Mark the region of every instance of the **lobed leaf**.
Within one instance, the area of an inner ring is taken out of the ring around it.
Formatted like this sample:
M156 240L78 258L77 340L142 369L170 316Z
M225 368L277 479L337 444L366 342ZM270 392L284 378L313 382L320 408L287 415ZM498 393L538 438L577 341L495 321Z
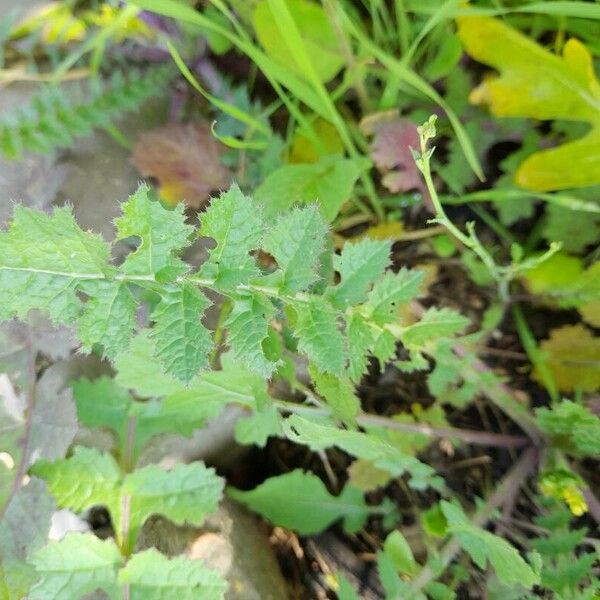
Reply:
M210 301L193 284L185 283L180 286L165 290L161 297L160 303L152 314L155 325L151 332L151 336L156 343L156 355L165 366L167 372L185 382L191 381L200 371L208 366L208 357L213 345L210 333L202 324L200 318L206 308L210 305Z
M117 239L125 239L133 236L140 239L139 247L125 259L121 267L122 271L129 275L147 276L164 280L173 280L176 276L186 272L188 268L176 255L189 245L193 228L184 222L183 205L179 205L169 211L158 202L150 198L148 185L140 185L136 192L122 205L123 215L116 219Z
M367 308L369 317L379 324L396 321L399 306L408 302L418 296L425 272L403 268L397 273L388 272L376 282L368 296Z
M306 354L311 362L322 371L338 375L342 374L345 364L344 338L338 328L335 309L324 299L314 296L307 302L297 303L294 307L298 316L295 333L298 339L298 347L300 351Z
M218 288L227 289L248 281L251 277L259 274L256 263L249 253L260 248L263 237L263 224L261 211L254 201L243 194L237 185L232 185L227 192L222 193L218 198L213 200L202 217L200 235L214 239L217 245L210 253L208 261L204 264L201 272L206 276L215 277L215 284Z
M273 256L282 271L282 279L280 287L282 293L294 293L305 289L317 279L316 269L319 257L324 248L327 225L319 214L317 205L312 205L305 207L298 207L279 217L274 225L266 235L263 249Z
M356 305L366 300L367 293L373 284L380 279L390 262L391 245L389 241L372 240L368 237L356 243L346 242L340 255L334 257L334 269L340 273L340 282L334 287L329 288L327 294L335 306L343 308L349 305Z

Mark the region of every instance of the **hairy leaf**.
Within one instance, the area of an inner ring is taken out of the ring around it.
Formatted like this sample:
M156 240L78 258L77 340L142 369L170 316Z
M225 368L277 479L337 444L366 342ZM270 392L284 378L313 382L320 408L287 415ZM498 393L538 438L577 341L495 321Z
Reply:
M337 520L343 518L347 529L355 531L360 528L373 508L366 505L361 492L347 485L340 496L336 497L329 493L320 479L312 474L296 470L284 475L270 478L250 492L229 488L228 494L268 519L276 525L294 530L303 535L318 533Z
M329 289L328 295L335 305L343 308L349 305L355 305L364 301L371 286L380 279L390 262L391 244L387 241L373 240L366 238L356 243L347 242L344 246L341 255L334 257L334 269L339 272L341 280L335 287Z
M151 334L156 344L156 354L165 366L166 370L182 381L188 382L208 365L208 356L212 348L212 339L209 332L201 323L201 316L206 308L210 305L210 301L194 286L187 283L167 291L162 296L159 304L152 314L152 319L156 322Z
M345 362L344 339L337 326L336 313L331 305L325 300L318 297L312 297L308 303L296 303L295 308L298 316L298 320L295 334L298 338L298 348L322 371L338 375L342 374Z
M217 246L211 252L208 260L203 267L202 272L209 276L216 278L216 285L224 289L246 282L249 278L258 274L258 270L254 260L249 253L259 248L263 238L263 224L260 210L254 201L243 195L238 186L234 185L229 190L213 200L202 217L200 235L215 239Z
M80 308L80 302L76 295L77 287L84 281L104 278L109 254L108 246L96 235L82 231L77 225L69 208L55 208L51 215L31 210L17 205L8 231L0 233L0 295L3 299L0 309L0 317L6 319L14 316L25 317L30 309L45 309L55 322L68 322L77 316Z
M264 353L263 344L268 334L268 322L275 312L273 306L269 301L258 294L238 298L225 324L229 333L229 343L235 357L246 365L253 371L268 379L273 373L277 364L267 359Z
M430 308L425 312L420 321L407 327L401 335L402 342L408 347L415 346L421 346L428 342L439 338L453 335L463 330L468 325L469 320L455 311L447 308L440 309L434 308Z
M178 206L171 210L167 210L156 200L152 200L149 195L149 186L141 185L138 189L122 206L123 216L116 219L117 239L123 239L133 236L139 238L140 244L136 251L127 256L121 268L127 274L155 277L165 280L171 280L186 271L187 267L176 255L188 245L193 228L184 223L183 206Z
M325 246L325 236L327 232L327 227L318 211L317 205L312 205L305 207L299 207L279 217L276 223L267 233L264 244L264 249L274 257L282 271L281 293L294 293L305 289L317 279L317 273L318 259Z
M367 307L369 316L378 324L397 321L399 306L408 302L418 296L424 276L424 271L410 270L403 268L397 273L388 272L376 282L368 297Z
M500 20L486 17L468 16L458 18L458 33L467 52L474 58L497 69L501 76L487 78L471 94L471 102L489 104L492 113L498 116L527 117L543 120L560 119L589 122L593 129L582 138L554 148L536 152L523 162L516 173L516 181L521 186L534 191L547 191L583 187L600 183L600 86L595 76L591 53L576 39L569 39L564 46L562 56L556 56L516 30L506 25Z
M178 556L170 559L153 549L149 549L135 554L119 572L118 578L120 585L129 585L129 599L134 600L223 600L226 588L226 584L217 571L207 568L201 560L193 560L185 556Z

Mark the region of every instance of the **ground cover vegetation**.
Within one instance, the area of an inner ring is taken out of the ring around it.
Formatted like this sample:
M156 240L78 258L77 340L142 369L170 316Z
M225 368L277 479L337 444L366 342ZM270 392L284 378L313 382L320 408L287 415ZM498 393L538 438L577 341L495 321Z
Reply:
M32 155L73 153L78 140L103 132L128 151L141 181L121 203L110 241L78 224L71 205L15 202L0 237L0 598L211 599L245 597L212 561L169 550L165 537L193 526L199 533L227 496L264 520L292 598L386 599L519 598L595 599L599 597L600 449L600 88L600 5L590 1L342 0L140 0L121 2L63 0L1 15L0 86L40 82L29 104L0 114L0 156L15 168ZM239 412L230 444L243 449L232 465L194 459L163 461L151 450L167 438L172 446L209 428L234 406ZM132 139L121 126L150 100L168 107L162 124ZM90 523L93 511L102 511L106 528L49 535L56 510L67 510ZM96 362L96 372L59 377L56 367L81 363L84 353ZM345 563L326 554L332 539L350 553ZM173 525L149 541L158 518Z

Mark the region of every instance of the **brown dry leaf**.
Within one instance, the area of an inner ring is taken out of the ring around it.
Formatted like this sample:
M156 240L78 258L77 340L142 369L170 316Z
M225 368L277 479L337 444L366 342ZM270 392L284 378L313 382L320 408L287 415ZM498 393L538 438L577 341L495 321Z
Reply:
M382 184L393 193L406 192L413 190L420 191L427 206L431 204L430 198L420 172L417 167L410 148L417 150L420 146L420 143L416 125L409 120L390 113L381 113L383 114L370 116L361 123L361 130L365 133L374 135L371 151L371 156L375 164L383 175Z
M182 201L195 208L201 207L208 199L211 192L225 188L230 184L230 172L219 162L224 146L213 137L207 124L192 123L183 125L171 124L147 132L141 135L133 151L132 161L143 176L156 178L159 183L159 190L162 198L172 204Z
M550 338L541 343L541 349L545 354L547 364L559 390L567 392L578 390L585 392L593 392L600 388L600 337L594 337L590 330L580 324L565 326L551 331ZM540 375L534 372L534 379L541 381Z

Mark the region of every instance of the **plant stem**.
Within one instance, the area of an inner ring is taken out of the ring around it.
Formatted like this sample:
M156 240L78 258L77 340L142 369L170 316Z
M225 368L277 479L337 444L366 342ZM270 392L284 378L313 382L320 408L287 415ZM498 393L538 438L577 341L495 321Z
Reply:
M504 478L494 492L488 499L483 506L476 511L470 523L477 527L483 527L492 517L495 511L514 495L523 484L537 463L536 449L529 448ZM412 597L425 588L439 573L439 565L445 569L452 561L460 551L461 547L454 536L442 548L440 555L436 557L436 566L435 573L431 565L425 565L411 584Z
M454 438L462 440L463 442L486 446L512 448L526 447L530 442L528 438L524 436L501 434L449 427L436 427L421 423L405 423L381 416L362 413L356 416L357 424L367 427L380 427L408 433L414 433L424 435L429 437ZM320 415L326 416L331 414L328 408L311 407L281 400L274 399L274 403L277 409L283 412L311 415L315 416Z

